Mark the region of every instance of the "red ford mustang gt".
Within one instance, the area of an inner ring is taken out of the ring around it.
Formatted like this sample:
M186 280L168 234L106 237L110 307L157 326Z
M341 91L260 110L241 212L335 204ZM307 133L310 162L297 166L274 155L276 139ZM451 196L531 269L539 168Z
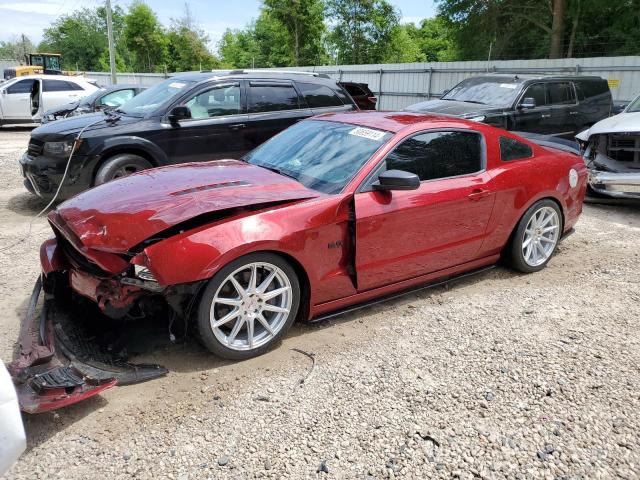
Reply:
M491 126L450 117L388 112L358 112L320 116L294 125L241 159L156 168L102 185L65 202L48 216L56 238L45 241L40 251L43 274L34 291L33 306L42 287L46 294L42 315L36 316L32 307L21 332L19 357L11 366L25 411L37 412L73 403L114 385L136 382L165 372L161 369L126 371L117 365L107 369L98 360L83 362L83 354L69 354L71 338L80 334L66 331L71 319L78 324L167 315L192 321L203 344L214 354L230 359L244 359L264 353L284 335L295 319L316 319L408 289L494 264L502 257L516 270L532 273L545 267L562 237L571 231L580 214L588 176L581 157L550 144L544 146Z

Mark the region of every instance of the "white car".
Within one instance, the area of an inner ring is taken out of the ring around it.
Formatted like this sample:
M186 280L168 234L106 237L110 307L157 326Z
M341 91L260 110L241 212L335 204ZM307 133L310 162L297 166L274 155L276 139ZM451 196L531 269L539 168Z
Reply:
M0 84L0 125L40 122L43 112L61 105L75 101L94 92L99 88L80 76L44 75L32 75L15 78Z
M576 137L583 145L585 162L589 170L589 193L593 196L619 198L640 199L640 95L625 108L622 113L605 119L595 124L588 129L580 133Z
M18 458L26 448L26 438L21 415L19 409L16 393L12 380L2 361L0 361L0 477L4 474Z

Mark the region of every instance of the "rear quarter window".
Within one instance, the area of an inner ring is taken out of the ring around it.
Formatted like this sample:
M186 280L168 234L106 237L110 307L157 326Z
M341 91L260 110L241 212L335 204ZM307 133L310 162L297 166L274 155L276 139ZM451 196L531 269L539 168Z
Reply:
M529 158L533 156L533 152L530 146L517 140L505 136L499 138L501 161L511 161Z
M342 106L343 103L334 91L327 86L314 84L298 83L298 86L307 104L311 108L318 108L338 106Z
M579 92L579 97L588 98L593 97L604 94L609 92L609 88L608 84L606 80L602 79L603 80L589 80L579 81L575 82L576 88Z

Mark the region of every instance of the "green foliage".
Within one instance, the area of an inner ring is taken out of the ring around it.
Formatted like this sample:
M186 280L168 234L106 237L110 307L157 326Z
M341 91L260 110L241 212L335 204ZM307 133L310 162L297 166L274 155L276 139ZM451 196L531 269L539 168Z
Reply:
M440 15L450 30L460 59L465 60L487 59L490 43L492 47L492 58L501 59L543 58L549 56L579 56L636 55L640 53L640 0L526 0L439 0L438 5ZM558 31L560 48L558 52L553 52L552 43L554 10L562 12Z
M168 39L163 28L152 9L140 0L135 0L129 7L128 13L125 17L125 26L123 35L126 46L133 56L133 68L139 72L162 72L168 64Z
M24 35L21 35L10 41L0 41L0 59L9 60L13 60L21 63L25 63L25 55L37 51L34 45L28 37Z
M263 10L258 19L243 30L227 30L219 44L218 48L222 63L226 68L264 68L290 66L293 60L292 53L289 47L290 36L279 21L274 18L268 11Z
M94 71L99 69L99 58L103 51L107 48L106 21L99 15L97 10L83 8L68 15L64 15L58 18L51 27L45 29L42 43L38 46L38 50L62 54L62 60L63 68L71 70L89 70Z
M322 37L325 31L324 18L324 3L320 0L264 0L263 10L274 22L278 22L283 28L286 33L286 44L291 52L291 57L287 63L291 66L312 65L319 63L324 55L322 41Z
M327 0L327 8L331 25L328 39L331 46L340 63L380 63L387 55L387 50L393 39L395 30L398 26L400 15L391 4L384 0Z

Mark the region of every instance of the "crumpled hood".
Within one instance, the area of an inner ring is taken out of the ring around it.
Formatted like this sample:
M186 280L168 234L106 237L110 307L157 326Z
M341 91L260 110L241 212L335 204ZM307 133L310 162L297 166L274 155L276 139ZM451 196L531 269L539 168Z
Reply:
M123 253L143 241L164 230L203 214L239 207L306 199L321 196L319 192L307 188L295 180L254 165L236 160L222 160L204 163L194 163L151 169L121 179L115 180L87 191L63 203L50 215L52 220L61 219L85 247L110 252Z
M587 141L591 135L599 134L618 133L631 133L640 132L640 112L630 112L628 113L623 113L610 117L598 122L588 129L576 135L576 138L583 141Z
M406 111L425 113L438 113L459 116L472 116L478 114L484 114L497 112L503 110L493 105L483 105L475 103L447 100L429 100L427 101L418 103L405 108Z

